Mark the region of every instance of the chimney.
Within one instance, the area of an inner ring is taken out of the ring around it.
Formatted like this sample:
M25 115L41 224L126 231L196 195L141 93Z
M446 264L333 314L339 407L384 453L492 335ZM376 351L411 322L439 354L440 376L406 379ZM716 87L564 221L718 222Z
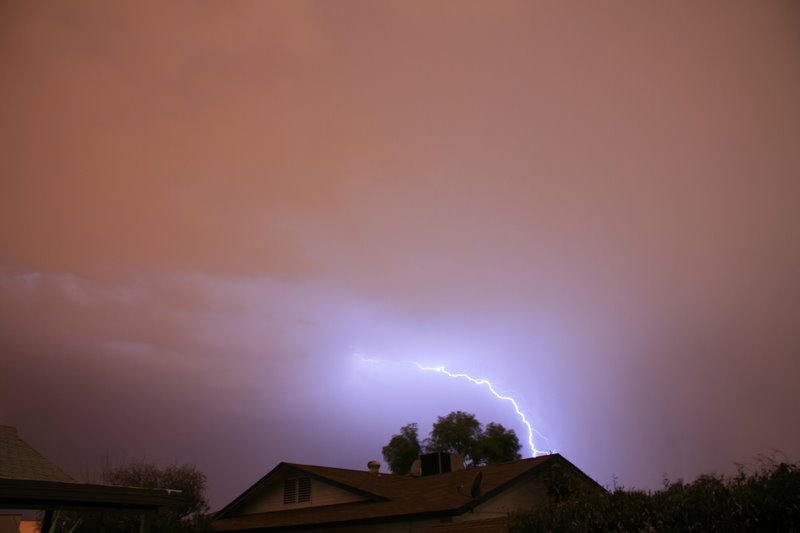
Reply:
M368 462L368 468L370 473L375 475L379 474L379 472L381 464L378 460L372 460Z

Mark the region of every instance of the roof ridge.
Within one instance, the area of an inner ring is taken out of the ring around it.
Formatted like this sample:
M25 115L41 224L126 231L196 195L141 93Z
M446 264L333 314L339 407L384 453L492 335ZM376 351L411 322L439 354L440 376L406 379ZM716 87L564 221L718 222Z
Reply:
M57 465L45 457L28 443L20 437L15 426L0 425L0 479L22 479L31 480L75 483L78 482Z

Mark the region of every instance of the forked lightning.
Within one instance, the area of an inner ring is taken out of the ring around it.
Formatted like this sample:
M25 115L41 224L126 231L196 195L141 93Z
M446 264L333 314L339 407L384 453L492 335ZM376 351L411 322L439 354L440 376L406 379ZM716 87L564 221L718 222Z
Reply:
M407 364L412 365L423 371L440 373L452 378L458 378L467 380L477 385L486 387L495 398L511 403L516 413L527 429L528 433L527 443L531 451L533 457L546 453L536 449L534 442L534 433L541 436L538 432L534 430L530 422L525 414L521 409L517 401L513 398L499 393L494 386L489 380L481 378L475 378L465 373L457 373L448 371L444 366L436 366L438 367L427 366L415 361L402 361L396 362L378 359L370 359L359 355L359 357L363 362L389 364Z

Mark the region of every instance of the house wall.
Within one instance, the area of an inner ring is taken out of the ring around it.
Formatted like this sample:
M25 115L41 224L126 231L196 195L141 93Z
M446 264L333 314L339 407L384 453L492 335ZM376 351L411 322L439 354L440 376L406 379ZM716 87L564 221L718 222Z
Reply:
M476 507L473 513L466 513L476 518L488 518L496 516L505 516L512 512L523 510L531 510L549 501L548 490L546 485L539 476L522 481Z
M303 533L420 533L432 526L441 523L436 519L409 521L382 524L378 523L350 526L334 527L330 527L311 529L303 529Z
M572 497L594 491L601 490L597 485L580 475L573 469L561 464L554 464L544 471L520 481L499 494L476 507L473 514L485 518L492 516L505 515L512 512L535 510L541 506L560 499Z
M41 521L35 520L22 520L19 527L19 533L41 533Z
M0 533L19 533L19 525L21 521L21 515L13 514L0 514Z
M307 502L288 504L283 504L284 489L282 480L263 488L261 492L255 494L237 510L234 516L238 516L255 513L303 508L367 500L363 496L347 491L315 479L311 477L311 501Z

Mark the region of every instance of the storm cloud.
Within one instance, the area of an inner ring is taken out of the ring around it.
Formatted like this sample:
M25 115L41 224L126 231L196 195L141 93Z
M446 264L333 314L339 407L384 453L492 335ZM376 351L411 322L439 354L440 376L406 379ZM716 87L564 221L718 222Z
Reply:
M402 424L418 421L424 434L435 417L460 408L525 433L513 410L473 385L400 365L365 365L355 354L392 361L416 360L489 379L519 400L540 434L539 448L557 450L600 482L655 489L665 474L690 479L710 470L725 472L762 454L800 455L796 378L800 373L800 149L800 11L794 2L740 3L399 2L163 3L81 1L61 4L4 3L0 14L0 422L17 426L23 438L78 477L108 457L196 464L208 474L212 505L218 508L282 460L363 469Z

